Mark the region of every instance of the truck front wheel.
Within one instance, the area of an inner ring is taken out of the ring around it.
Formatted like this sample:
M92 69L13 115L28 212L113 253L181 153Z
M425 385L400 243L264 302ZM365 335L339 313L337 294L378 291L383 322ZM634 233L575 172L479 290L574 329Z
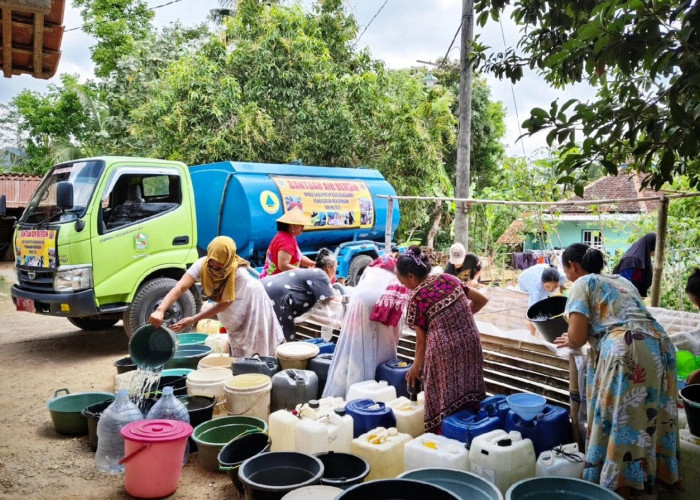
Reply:
M348 272L348 284L351 286L356 286L360 279L365 269L373 260L371 256L364 254L353 257L351 261Z
M177 281L170 278L158 278L144 284L137 292L129 309L124 312L123 321L125 332L129 338L138 328L147 323L150 316L160 304L165 296L175 287ZM196 303L194 295L188 290L176 300L166 312L164 325L168 326L186 317L196 314Z
M68 317L67 319L75 326L86 331L97 331L109 328L118 322L119 318L105 318L98 316L89 316L87 317Z

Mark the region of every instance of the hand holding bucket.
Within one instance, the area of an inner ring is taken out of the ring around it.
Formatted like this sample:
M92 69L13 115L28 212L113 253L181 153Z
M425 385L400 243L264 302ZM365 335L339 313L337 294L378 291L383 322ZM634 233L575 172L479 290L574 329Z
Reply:
M139 368L153 370L160 370L174 357L177 347L177 337L171 330L165 327L161 327L157 328L149 324L145 324L136 330L132 336L129 343L129 350L130 356L133 361Z

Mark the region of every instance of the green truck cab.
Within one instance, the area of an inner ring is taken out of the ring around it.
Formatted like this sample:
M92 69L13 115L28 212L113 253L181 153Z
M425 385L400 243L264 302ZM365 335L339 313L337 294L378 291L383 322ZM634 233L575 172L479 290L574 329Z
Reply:
M18 283L12 287L11 294L18 310L65 317L82 330L106 329L122 318L127 336L143 324L187 269L198 257L196 246L197 231L193 190L187 166L179 162L143 158L106 157L85 159L57 165L46 174L16 225L14 247ZM169 309L166 319L174 320L194 314L201 305L201 296L194 286Z

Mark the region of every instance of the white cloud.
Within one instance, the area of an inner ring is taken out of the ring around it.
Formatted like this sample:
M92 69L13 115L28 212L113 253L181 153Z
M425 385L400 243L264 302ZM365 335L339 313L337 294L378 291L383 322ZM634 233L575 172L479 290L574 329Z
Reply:
M358 43L358 47L368 47L374 57L383 60L391 68L418 66L417 60L433 60L444 57L461 19L462 0L390 0L372 22ZM594 95L589 86L581 85L564 91L552 89L534 72L528 71L523 79L513 87L509 81L499 81L489 76L488 80L492 90L492 99L503 102L507 112L506 122L507 134L504 141L509 154L522 155L524 146L527 155L545 145L545 134L523 139L523 144L514 143L519 134L515 108L515 102L521 123L528 115L532 107L549 108L550 102L558 97L562 101L571 97L586 98ZM92 78L93 66L88 48L95 42L81 30L65 32L62 45L62 56L58 72L78 74L83 79ZM154 24L160 27L177 20L185 25L194 25L206 21L209 10L218 4L214 1L183 0L178 3L155 10ZM518 31L514 23L507 17L502 20L503 36L499 24L491 21L483 28L474 28L482 41L497 51L504 50L503 35L508 45L514 45L518 37ZM24 75L0 80L0 102L6 102L25 89L43 91L50 82L57 81L57 76L47 82ZM346 3L350 11L356 16L361 33L385 0L351 0ZM67 29L82 25L79 11L69 4L66 9L64 24ZM449 55L453 59L459 58L459 37ZM149 0L151 6L162 4L163 0ZM309 5L310 0L302 0L302 5Z

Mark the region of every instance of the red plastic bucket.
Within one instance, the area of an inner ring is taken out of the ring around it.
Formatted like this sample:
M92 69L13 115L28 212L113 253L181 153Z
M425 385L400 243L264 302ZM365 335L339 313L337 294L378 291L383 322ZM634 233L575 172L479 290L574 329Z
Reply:
M170 420L157 419L132 422L121 429L121 434L125 441L125 456L120 463L125 463L125 489L129 495L140 498L158 498L167 496L176 491L181 474L182 460L187 439L191 435L193 430L191 426L185 422Z

